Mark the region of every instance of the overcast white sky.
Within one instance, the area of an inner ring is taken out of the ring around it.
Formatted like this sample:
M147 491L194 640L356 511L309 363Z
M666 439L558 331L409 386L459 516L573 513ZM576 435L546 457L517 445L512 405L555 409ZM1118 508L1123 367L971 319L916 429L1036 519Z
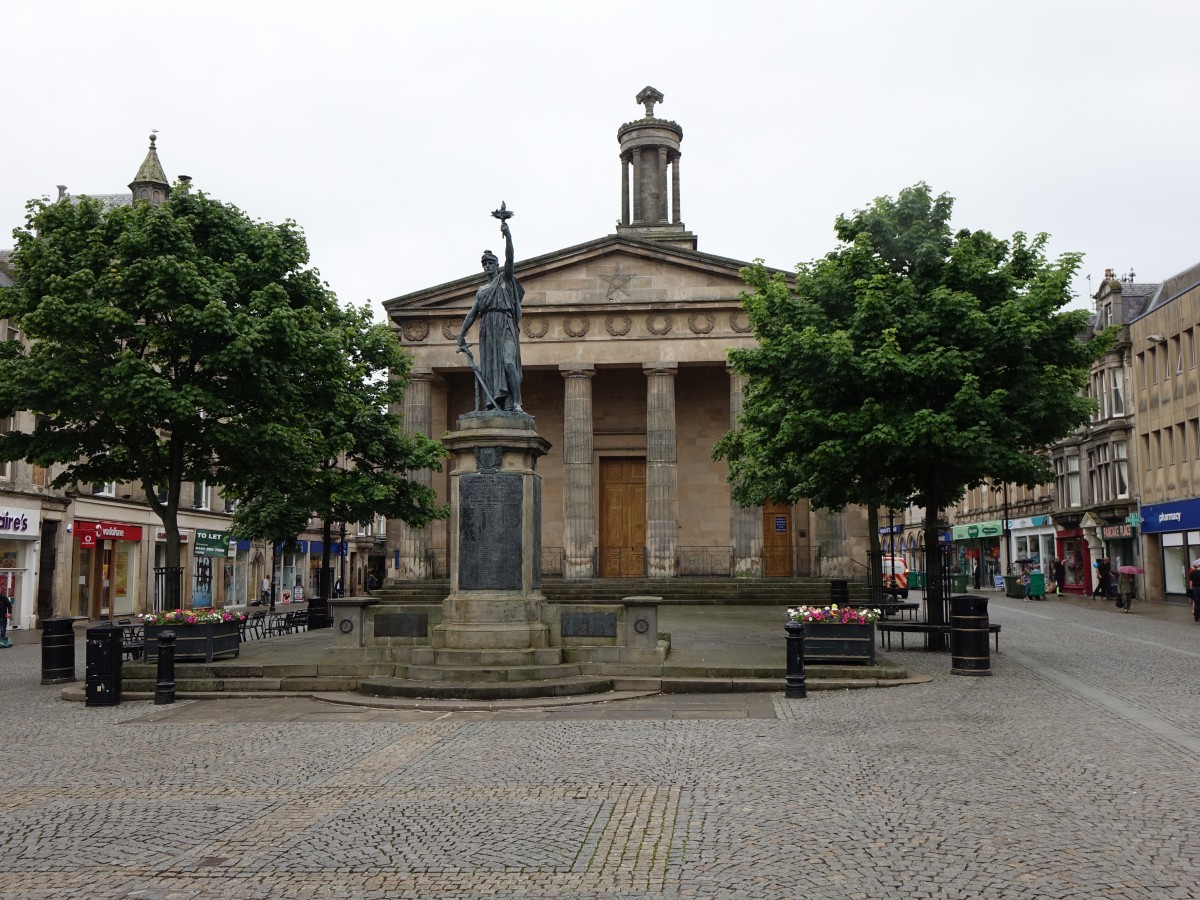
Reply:
M1195 215L1200 203L1197 172L1200 5L1179 0L1007 0L1003 3L872 0L688 2L355 2L81 2L0 0L0 76L5 89L0 132L0 246L11 246L10 230L23 222L25 201L66 184L72 193L121 193L139 168L153 127L166 174L189 174L200 189L265 221L296 220L307 234L313 261L344 302L378 301L477 272L481 250L501 247L491 210L508 201L518 260L610 234L620 211L617 127L644 114L634 95L651 84L667 97L655 112L683 126L682 215L704 251L789 269L834 248L833 218L921 180L957 198L954 225L1000 233L1048 231L1053 252L1080 251L1095 290L1106 266L1157 282L1200 261Z

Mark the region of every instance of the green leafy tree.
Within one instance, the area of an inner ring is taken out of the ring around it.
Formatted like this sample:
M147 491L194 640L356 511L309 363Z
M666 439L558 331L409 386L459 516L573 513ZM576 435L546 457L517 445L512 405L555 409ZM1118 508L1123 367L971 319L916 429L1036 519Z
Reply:
M1051 262L1045 254L1047 235L1001 240L984 231L950 230L953 199L919 184L836 221L837 250L799 268L794 281L757 263L742 272L751 290L742 297L759 345L730 353L734 369L749 376L740 424L716 445L713 456L727 459L734 497L744 505L807 498L817 507L918 505L925 508L925 546L930 596L944 597L942 564L937 542L938 512L958 501L966 490L988 480L1032 486L1053 478L1044 449L1088 420L1094 404L1083 394L1092 362L1111 345L1107 333L1081 342L1089 313L1065 308L1080 255L1070 252ZM941 603L930 604L930 621L941 621Z
M305 416L303 465L286 470L260 469L245 475L236 491L245 498L234 513L234 531L245 536L266 537L281 545L300 534L313 514L322 520L324 543L321 571L329 571L333 524L370 521L376 514L418 527L449 512L437 503L434 489L409 479L410 472L420 469L440 470L444 451L440 443L419 434L406 435L401 420L387 411L402 402L411 362L386 326L373 323L369 308L341 310L331 321L326 333L337 351L328 357L329 370L310 374L310 386L314 394ZM328 600L328 581L309 597Z
M341 311L334 294L311 267L304 235L292 221L277 225L252 220L234 206L177 187L162 205L143 203L107 210L95 199L29 203L25 228L17 230L13 262L16 286L0 292L0 313L21 328L30 341L0 343L0 417L27 409L37 414L34 430L0 435L0 458L63 465L54 486L109 481L139 483L166 533L167 566L179 566L178 514L182 485L190 481L217 482L238 497L270 470L280 483L313 467L312 423L340 388L326 381L346 375L344 321L362 316Z

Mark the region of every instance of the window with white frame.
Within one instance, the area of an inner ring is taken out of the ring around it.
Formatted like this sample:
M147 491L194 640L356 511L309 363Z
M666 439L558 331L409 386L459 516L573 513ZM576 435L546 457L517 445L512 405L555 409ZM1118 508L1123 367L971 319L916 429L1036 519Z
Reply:
M1180 336L1176 336L1171 339L1172 349L1172 354L1171 359L1175 360L1176 364L1176 374L1182 374L1183 370L1183 352L1181 338Z
M93 483L91 490L93 496L108 497L116 497L116 482L106 482L104 483Z
M1125 407L1123 393L1123 382L1124 374L1122 369L1116 368L1109 370L1111 405L1113 416L1125 416Z
M209 510L208 491L207 481L202 481L193 483L193 493L192 508L199 510Z
M1128 460L1127 441L1114 441L1113 446L1113 473L1115 481L1114 488L1114 496L1119 499L1127 499L1129 495Z
M13 468L11 463L7 461L0 461L0 480L11 480L12 476ZM0 417L0 434L4 434L10 432L13 428L13 417Z

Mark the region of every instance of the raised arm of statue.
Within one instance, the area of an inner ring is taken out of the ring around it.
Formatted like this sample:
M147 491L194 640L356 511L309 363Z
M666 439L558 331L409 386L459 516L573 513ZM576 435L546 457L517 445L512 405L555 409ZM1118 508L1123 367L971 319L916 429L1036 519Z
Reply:
M506 281L512 281L514 276L514 253L510 230L506 220L502 220L501 227L501 232L505 240L505 260L503 276Z

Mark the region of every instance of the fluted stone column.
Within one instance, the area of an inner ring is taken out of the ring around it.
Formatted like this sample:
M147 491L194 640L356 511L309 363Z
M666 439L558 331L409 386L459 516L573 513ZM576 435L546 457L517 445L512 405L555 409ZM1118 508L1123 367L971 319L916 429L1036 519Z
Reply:
M673 218L672 220L674 224L681 224L680 176L680 155L676 154L675 158L672 165L672 206Z
M629 162L622 157L621 160L621 225L630 225L629 175Z
M389 527L389 551L387 563L390 575L402 580L421 580L433 577L430 554L431 532L430 526L417 528L398 522L394 527ZM431 436L432 424L432 384L435 377L431 371L412 371L403 401L402 418L405 433ZM432 485L432 472L427 468L410 473L410 478L416 483L426 486ZM393 568L397 555L398 550L399 568Z
M743 507L731 497L731 536L733 547L733 568L735 576L748 577L760 577L764 574L763 563L763 512L761 506ZM743 390L749 378L729 370L730 379L729 397L730 409L729 428L738 428L738 420L743 408Z
M594 367L586 364L567 364L559 367L565 382L563 463L564 473L564 533L563 537L564 557L563 578L570 580L588 579L594 576L593 553L597 542L595 500L595 480L592 396L592 379L595 373Z
M675 377L678 369L676 363L654 363L643 367L647 378L647 423L646 522L647 568L649 577L669 577L675 575L678 522L677 451L677 435L675 401Z

